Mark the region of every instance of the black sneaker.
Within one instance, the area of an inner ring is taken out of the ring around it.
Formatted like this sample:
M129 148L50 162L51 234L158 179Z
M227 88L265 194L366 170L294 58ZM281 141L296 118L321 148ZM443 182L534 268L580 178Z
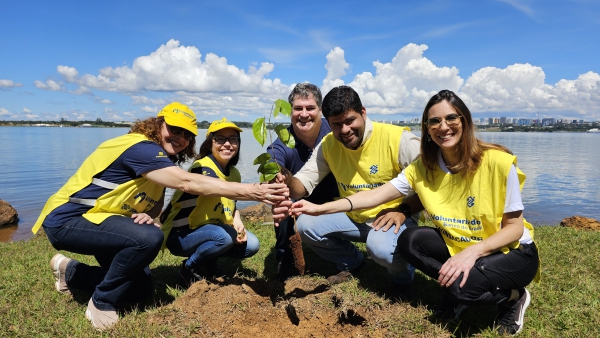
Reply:
M348 281L362 269L366 263L365 259L363 259L359 265L355 268L349 271L341 271L334 275L327 277L327 281L331 284L336 284Z
M227 277L225 272L219 267L216 259L214 260L205 262L203 265L203 269L204 271L203 276L208 279L223 278Z
M193 269L189 268L185 265L186 261L183 261L182 266L179 271L179 277L181 285L188 288L194 283L198 281L204 280L204 276L198 272Z
M392 301L411 301L414 296L414 280L407 284L403 284L397 283L390 279L389 286L389 296Z
M458 319L461 313L468 308L468 306L457 302L452 299L446 292L443 296L441 306L433 311L433 316L439 320L445 321Z
M282 282L284 282L297 273L297 270L294 265L293 255L287 253L278 261L277 268L277 278Z
M511 301L499 306L499 313L495 327L499 334L506 334L515 335L521 332L523 328L525 312L530 303L531 299L530 293L527 289L523 289L524 291L519 299L515 301Z

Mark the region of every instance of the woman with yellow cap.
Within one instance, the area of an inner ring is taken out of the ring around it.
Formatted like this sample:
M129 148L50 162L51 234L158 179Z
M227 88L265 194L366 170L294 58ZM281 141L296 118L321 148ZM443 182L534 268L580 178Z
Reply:
M58 292L69 294L75 289L93 292L86 311L86 316L96 328L105 329L117 323L119 318L116 310L125 304L141 300L152 293L153 287L149 265L159 252L163 241L163 234L153 221L162 208L165 187L183 190L201 195L219 194L240 200L256 200L271 203L284 199L287 193L284 185L256 185L227 182L189 173L177 166L195 155L194 146L197 133L196 116L186 105L175 102L163 108L157 116L135 123L128 134L104 142L86 159L78 170L58 192L50 197L32 230L35 234L42 226L51 244L57 249L94 256L100 266L90 266L56 253L50 262Z
M186 192L178 191L174 195L169 205L161 218L163 224L162 229L165 234L166 246L173 255L186 257L179 272L179 276L182 285L189 287L192 283L203 279L224 276L217 264L217 258L222 257L247 258L259 251L259 242L257 237L245 229L236 206L235 200L222 196L204 196ZM224 118L212 123L208 129L205 140L200 147L200 154L189 170L193 173L231 182L241 182L241 176L236 167L240 154L240 134L242 130L233 123Z

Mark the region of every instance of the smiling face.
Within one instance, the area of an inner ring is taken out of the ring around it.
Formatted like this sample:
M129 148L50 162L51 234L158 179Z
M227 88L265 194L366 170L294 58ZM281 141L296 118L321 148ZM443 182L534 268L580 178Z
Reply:
M189 145L189 141L186 140L184 136L186 134L182 133L177 135L172 133L165 122L163 120L161 127L161 137L162 143L161 145L168 155L175 155L185 149Z
M239 137L238 133L235 129L231 128L225 128L215 132L213 135L212 145L211 150L212 154L222 168L224 169L232 158L236 155L239 149L239 141L235 144L231 143L230 139ZM219 144L216 140L216 138L220 138L224 137L229 139L224 142L224 144Z
M428 129L428 133L433 141L439 146L443 154L448 154L457 150L462 136L463 129L462 118L459 118L457 123L453 125L449 125L445 120L448 115L459 114L447 100L443 100L429 108L427 119L438 118L441 122L437 127L437 129L432 130Z
M300 95L296 95L293 101L292 108L291 122L295 132L298 134L309 133L315 129L320 127L321 111L312 93L309 93L307 97L301 97Z
M361 112L357 112L351 109L339 115L329 117L328 122L335 138L347 148L355 150L361 145L364 136L366 119L366 111L363 106Z

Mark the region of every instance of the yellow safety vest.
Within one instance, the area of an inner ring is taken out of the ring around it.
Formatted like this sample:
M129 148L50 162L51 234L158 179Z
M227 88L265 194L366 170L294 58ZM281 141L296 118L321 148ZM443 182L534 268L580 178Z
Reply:
M451 255L455 255L466 247L484 240L500 230L504 212L506 192L506 183L511 164L517 165L516 157L500 150L486 150L484 154L480 166L473 176L464 177L460 174L448 174L444 172L437 166L433 176L433 183L427 179L424 166L420 158L412 164L405 170L406 179L418 194L423 205L428 212L436 226L440 230ZM517 171L521 189L527 176L517 167ZM519 246L517 241L500 250L505 253ZM524 219L525 227L529 230L532 238L534 231L532 225Z
M398 159L399 147L401 136L404 131L410 131L409 127L402 127L374 122L372 135L363 146L355 150L349 149L335 139L332 133L324 137L321 145L324 157L337 181L340 198L348 197L362 190L371 190L383 185L398 175L401 170ZM402 197L388 202L374 208L361 210L355 210L345 213L356 222L361 223L373 218L383 209L396 207L401 203Z
M195 229L206 224L233 224L236 201L223 197L195 196L186 200L180 200L184 193L181 191L176 191L173 196L171 202L171 208L166 220L163 223L161 228L165 236L165 241L173 227L178 227L187 226L191 229ZM217 175L220 180L231 182L241 182L241 176L236 167L230 167L230 172L228 176L223 173L210 157L206 156L194 162L189 170L190 172L195 168L202 167L212 169ZM194 208L188 217L178 218L177 216L181 209L190 207Z
M140 142L149 140L144 135L133 133L111 139L103 143L85 160L77 171L58 192L50 197L32 229L32 233L37 233L49 213L65 203L70 202L94 206L82 216L93 223L99 224L109 216L118 215L129 217L135 213L147 212L154 207L164 192L164 188L142 177L120 184L94 179L94 176L108 168L122 153L132 146ZM96 199L87 200L70 198L72 195L91 184L95 184L112 190ZM167 157L167 153L159 152L156 157Z

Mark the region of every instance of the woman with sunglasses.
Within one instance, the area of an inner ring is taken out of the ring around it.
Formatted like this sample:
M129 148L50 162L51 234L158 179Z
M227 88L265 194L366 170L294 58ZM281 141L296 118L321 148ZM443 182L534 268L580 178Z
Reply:
M199 280L225 276L216 263L219 257L247 258L253 256L259 249L259 239L244 227L235 200L220 195L204 196L178 191L174 195L169 205L161 217L166 240L166 246L172 254L187 258L183 262L179 272L180 283L186 287ZM235 168L240 156L240 134L242 130L233 123L224 118L213 122L209 127L205 139L200 148L200 154L189 170L192 173L230 182L241 182L240 172Z
M159 252L163 241L163 234L153 221L162 208L165 187L183 190L202 195L221 195L240 200L257 200L269 203L284 199L286 194L285 185L256 185L226 182L192 174L176 166L193 157L197 130L195 114L185 105L175 102L164 107L157 116L135 123L128 134L104 142L86 159L78 170L58 192L50 197L32 230L35 234L42 225L49 240L56 249L94 256L100 266L91 266L57 253L49 262L55 278L55 287L60 293L69 294L76 289L92 292L85 314L97 329L107 329L118 322L117 310L126 304L139 301L153 293L153 287L149 265Z
M533 238L533 226L523 218L523 206L520 192L526 176L518 169L516 157L505 147L477 139L470 111L459 97L450 91L444 89L430 99L423 112L422 129L425 134L421 142L421 157L390 182L374 190L361 192L350 197L322 205L313 205L304 201L297 202L292 206L296 214L306 213L311 215L369 208L405 195L414 190L436 226L407 228L399 237L398 244L404 259L440 284L444 291L442 307L433 314L442 319L455 319L466 306L484 307L498 305L499 312L495 326L500 334L517 334L522 330L524 314L532 296L525 288L533 279L539 280L539 257Z

